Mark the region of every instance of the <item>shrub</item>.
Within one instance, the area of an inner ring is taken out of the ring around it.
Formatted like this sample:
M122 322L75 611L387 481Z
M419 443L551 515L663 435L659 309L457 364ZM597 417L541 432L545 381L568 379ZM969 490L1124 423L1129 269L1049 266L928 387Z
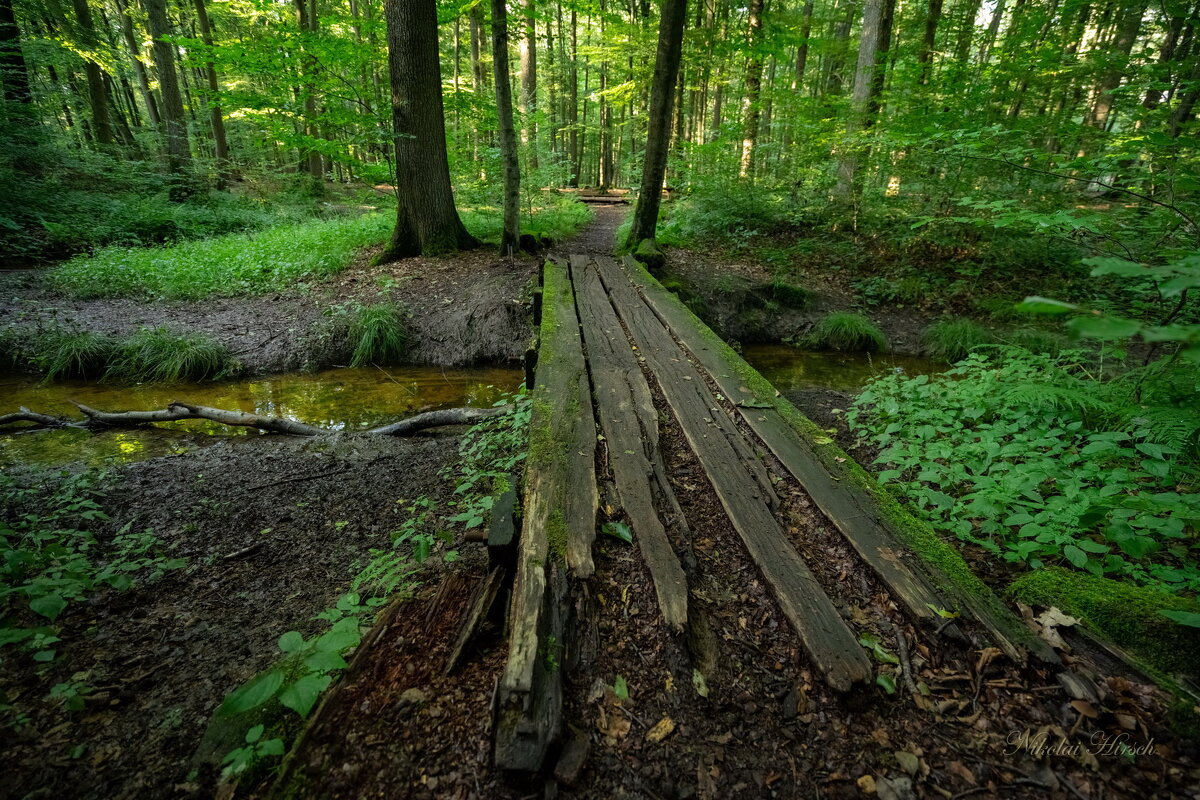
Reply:
M936 322L927 327L921 335L921 348L929 357L950 363L958 362L978 346L989 344L992 340L990 332L982 326L972 321L964 319L955 319Z
M863 315L851 312L834 312L819 321L810 333L803 337L799 342L801 346L814 349L827 349L843 351L882 350L887 349L887 340L882 331Z
M93 332L56 326L34 331L27 335L24 346L25 358L44 374L45 380L50 381L66 378L90 378L100 376L113 357L118 344L114 338Z
M149 298L188 299L261 293L292 287L300 280L331 276L347 266L359 248L386 240L394 223L388 215L375 213L356 217L278 226L250 235L232 234L156 248L107 247L90 256L77 256L48 274L49 285L71 296L82 299L125 296Z
M351 365L356 367L374 363L381 364L395 364L402 360L407 351L408 337L405 321L406 310L400 305L385 303L358 307L350 316L348 330L349 344L352 348Z
M1056 564L1098 575L1114 575L1175 592L1200 590L1195 533L1200 524L1200 498L1195 443L1200 427L1200 413L1186 396L1175 402L1167 378L1178 366L1158 377L1146 373L1136 382L1095 380L1072 360L1079 352L1052 358L1009 347L973 353L949 371L932 378L889 375L868 384L846 416L852 430L879 448L879 481L889 483L934 526L1009 560L1036 568Z
M783 307L801 310L808 307L812 300L813 294L806 289L789 283L781 279L776 279L766 286L765 292L766 296Z
M104 375L105 379L126 382L163 382L196 381L221 378L234 374L240 369L240 365L226 347L205 334L195 333L178 334L165 327L143 329L118 344L111 363Z

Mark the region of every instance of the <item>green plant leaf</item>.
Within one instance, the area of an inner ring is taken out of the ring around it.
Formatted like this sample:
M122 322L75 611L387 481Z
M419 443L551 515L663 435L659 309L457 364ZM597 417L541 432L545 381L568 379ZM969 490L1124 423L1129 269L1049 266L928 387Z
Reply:
M614 693L620 700L626 701L630 698L628 685L625 678L618 674L615 679L613 687Z
M1142 327L1141 323L1124 318L1109 316L1086 315L1071 320L1066 327L1075 335L1086 338L1098 339L1103 341L1125 339L1135 335Z
M339 653L333 652L316 652L305 658L303 663L308 669L317 672L344 669L347 665L346 661Z
M875 682L879 686L889 695L895 694L896 690L896 686L894 677L887 673L880 673L876 678Z
M32 599L29 603L29 609L38 614L51 620L56 619L66 607L67 603L62 596L56 593L52 593Z
M286 707L291 708L304 718L308 716L320 695L331 683L332 677L328 675L318 675L310 674L302 677L294 683L285 688L280 694L280 703Z
M296 652L302 648L304 644L304 638L298 631L289 631L279 638L278 645L281 651L285 653L292 653Z
M272 669L255 677L226 697L218 711L220 715L229 715L242 713L262 705L271 699L283 684L284 678L283 672L277 669Z
M249 729L245 735L245 743L252 744L258 741L261 737L265 729L264 724L258 724Z
M1200 628L1200 613L1180 611L1176 610L1162 609L1158 613L1186 627Z
M602 527L602 532L630 544L633 542L633 534L631 529L628 524L618 521L606 522Z

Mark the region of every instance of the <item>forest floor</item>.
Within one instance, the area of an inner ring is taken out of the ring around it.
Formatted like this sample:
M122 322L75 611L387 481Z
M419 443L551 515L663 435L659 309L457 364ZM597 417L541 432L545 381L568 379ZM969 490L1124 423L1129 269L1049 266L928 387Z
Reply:
M505 650L497 630L479 639L460 672L445 678L438 669L462 613L467 589L487 571L482 546L463 544L461 561L425 576L415 598L383 621L379 637L343 682L292 762L305 796L482 798L546 796L655 798L794 797L1200 797L1195 754L1164 729L1162 699L1142 683L1079 661L1076 668L1093 679L1100 696L1080 701L1040 669L1014 667L991 650L933 641L912 628L798 490L786 495L784 513L794 537L828 556L818 577L856 613L890 620L905 633L931 694L836 696L807 668L799 643L741 546L675 424L663 425L661 444L674 488L694 529L698 600L710 632L703 681L694 680L694 644L676 639L659 624L653 587L636 550L609 536L597 541L592 627L580 632L590 643L591 665L568 682L565 715L579 763L563 760L555 781L533 784L499 774L490 766L490 702ZM0 726L5 765L0 798L212 797L218 793L205 728L223 696L278 658L277 638L288 630L315 631L313 617L345 591L352 574L403 520L402 498L444 498L450 487L437 473L456 459L459 436L443 431L400 440L316 442L276 437L237 437L210 447L115 468L104 482L108 528L152 529L188 566L129 593L112 593L66 616L58 658L35 670L27 654L0 662L6 716L26 715L26 724ZM518 358L530 337L524 291L534 273L534 258L507 264L480 252L369 268L366 257L309 297L294 295L188 304L52 300L81 325L115 333L142 324L173 323L208 330L235 348L262 351L246 362L263 371L289 363L288 345L321 317L322 304L387 296L409 304L420 357L434 363L464 363L473 352ZM608 253L625 208L599 208L594 224L553 252ZM0 313L20 313L49 298L30 275L5 276ZM1156 743L1158 754L1128 757L1094 748L1051 753L1094 733L1136 747ZM70 680L90 687L83 711L71 712L45 697L48 685ZM268 790L262 774L239 789L244 796ZM680 259L678 270L713 268L692 255ZM1008 741L1012 731L1030 734L1024 744Z

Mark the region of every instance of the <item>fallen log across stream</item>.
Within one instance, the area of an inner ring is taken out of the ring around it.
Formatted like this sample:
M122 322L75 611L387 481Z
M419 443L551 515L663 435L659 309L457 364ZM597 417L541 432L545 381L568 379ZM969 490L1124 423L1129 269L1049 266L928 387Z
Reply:
M296 436L319 436L348 432L314 426L284 418L265 416L236 410L220 409L173 400L165 409L143 411L105 412L71 401L84 415L83 420L38 413L23 407L18 411L0 416L0 427L27 421L43 429L72 428L94 430L137 427L158 423L184 420L203 419L230 426L254 428L270 432ZM406 436L431 428L455 425L473 425L485 419L505 413L512 408L508 405L490 408L462 407L429 411L357 433L373 435Z

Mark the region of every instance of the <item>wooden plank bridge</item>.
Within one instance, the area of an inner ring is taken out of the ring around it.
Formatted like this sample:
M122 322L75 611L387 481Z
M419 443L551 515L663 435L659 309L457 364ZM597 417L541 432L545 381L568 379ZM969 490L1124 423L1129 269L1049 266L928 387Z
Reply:
M987 591L971 590L911 553L887 500L854 479L849 464L840 473L820 451L828 443L742 360L635 261L582 255L548 261L544 268L523 514L509 611L507 663L496 688L494 711L495 759L500 768L537 772L562 728L563 676L573 659L545 657L567 640L580 604L574 602L596 570L592 552L598 527L608 518L628 523L656 595L662 625L674 635L686 636L691 618L688 559L691 525L673 491L660 450L660 426L677 424L733 529L796 635L812 667L835 692L851 692L873 683L874 669L844 602L832 597L812 569L824 556L798 546L780 512L779 483L796 482L908 618L932 636L967 637L996 646L1019 663L1029 656L1057 662L1055 655ZM949 622L947 609L961 616Z

